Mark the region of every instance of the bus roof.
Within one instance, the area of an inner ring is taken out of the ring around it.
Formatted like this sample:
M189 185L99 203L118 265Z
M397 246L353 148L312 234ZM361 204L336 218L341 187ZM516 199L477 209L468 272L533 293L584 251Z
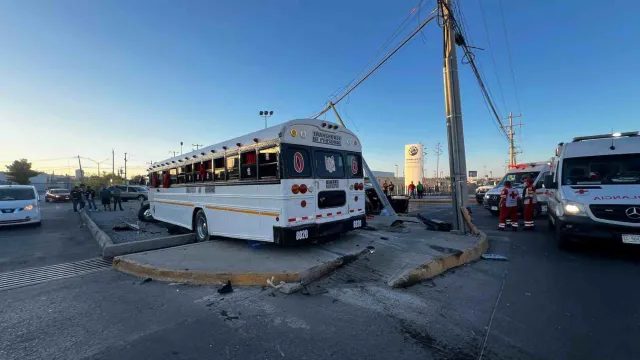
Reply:
M203 157L211 158L214 153L224 153L225 150L231 150L257 143L262 143L279 140L282 140L286 128L297 125L301 126L306 125L316 126L320 129L331 127L335 129L334 133L340 133L349 135L357 140L357 136L348 129L329 121L313 119L296 119L282 123L254 132L216 144L208 146L177 156L166 159L152 164L149 170L167 165L181 163L190 163L194 160ZM358 143L357 150L362 149Z

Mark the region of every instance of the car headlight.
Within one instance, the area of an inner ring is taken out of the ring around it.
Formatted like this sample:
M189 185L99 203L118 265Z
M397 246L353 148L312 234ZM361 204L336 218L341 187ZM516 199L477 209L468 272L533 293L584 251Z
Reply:
M23 210L24 211L29 211L33 209L35 207L32 205L28 205L24 207Z
M565 212L569 215L580 216L587 216L587 214L584 205L580 203L569 201L563 201L562 203L562 207L564 211Z

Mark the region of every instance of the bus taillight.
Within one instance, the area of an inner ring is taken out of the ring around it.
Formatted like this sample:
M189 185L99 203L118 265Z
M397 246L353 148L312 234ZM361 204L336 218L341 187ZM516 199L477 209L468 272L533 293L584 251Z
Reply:
M299 186L297 184L293 184L295 185L292 185L291 190L293 194L298 194L300 190Z
M308 190L306 184L302 184L299 186L299 190L301 194L305 194L307 191Z

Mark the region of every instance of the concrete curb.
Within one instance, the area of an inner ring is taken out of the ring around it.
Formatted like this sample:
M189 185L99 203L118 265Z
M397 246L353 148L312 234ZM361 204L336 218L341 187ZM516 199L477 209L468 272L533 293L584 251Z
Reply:
M273 279L273 285L282 282L294 284L287 284L288 294L300 290L302 286L322 278L336 269L353 261L369 249L363 249L355 253L343 255L333 260L299 272L239 273L229 273L209 271L200 271L185 269L166 269L147 264L143 264L133 260L121 257L115 257L113 263L115 268L119 271L140 277L146 277L159 281L206 285L219 285L231 281L232 285L245 286L268 286L267 279Z
M412 199L411 198L410 203L432 204L451 204L452 200L450 199L435 199L431 200L427 199ZM478 202L474 199L469 199L468 202L470 204L475 204Z
M416 268L403 271L402 273L388 281L386 284L394 288L408 287L420 282L430 279L448 270L479 259L488 249L488 240L487 236L484 232L480 231L477 242L472 247L462 250L458 253L452 254L448 254L432 259L428 262L423 264Z
M89 229L92 235L102 249L102 258L110 258L121 255L176 246L189 244L195 241L195 234L191 233L139 241L118 244L114 244L108 235L100 229L85 211L81 211L80 216Z

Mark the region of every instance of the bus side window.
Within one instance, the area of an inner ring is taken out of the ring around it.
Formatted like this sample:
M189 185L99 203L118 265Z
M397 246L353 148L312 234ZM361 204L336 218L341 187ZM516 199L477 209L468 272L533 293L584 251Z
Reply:
M226 157L227 179L230 180L238 180L239 178L239 158L238 154L232 154L234 155L229 155Z
M277 146L271 148L263 149L259 150L258 159L259 173L259 177L262 179L267 178L277 178L278 174L278 159L279 155Z
M257 179L256 164L256 150L250 150L252 151L241 153L241 172L240 176L242 180L247 179Z
M170 185L173 185L178 183L178 168L173 168L175 169L170 169Z
M226 181L226 176L224 164L224 157L222 157L214 159L214 181Z

